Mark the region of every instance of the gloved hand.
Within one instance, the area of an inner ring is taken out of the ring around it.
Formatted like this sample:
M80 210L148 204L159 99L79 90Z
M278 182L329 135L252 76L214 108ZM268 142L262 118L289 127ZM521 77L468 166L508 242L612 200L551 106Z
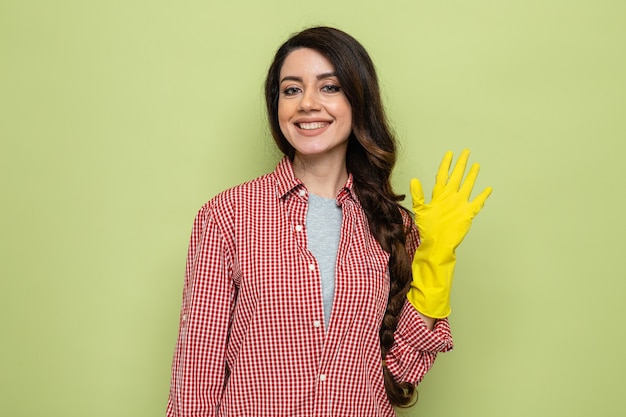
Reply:
M411 180L411 192L416 223L420 236L420 244L416 251L412 265L413 280L407 298L416 309L425 316L436 318L446 318L450 313L450 295L456 259L455 250L460 244L470 228L472 219L478 214L492 190L489 186L470 203L469 199L479 171L479 164L473 164L464 182L462 182L470 150L463 150L449 177L448 176L453 156L450 150L446 153L438 169L431 203L425 204L421 183L416 179Z

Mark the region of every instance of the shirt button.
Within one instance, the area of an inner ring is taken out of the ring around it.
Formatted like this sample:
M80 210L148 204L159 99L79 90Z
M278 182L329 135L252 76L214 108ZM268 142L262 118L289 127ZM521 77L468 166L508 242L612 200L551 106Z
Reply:
M315 320L313 323L313 325L315 328L319 328L321 326L321 322L319 320Z
M306 195L306 191L303 189L302 188L299 192L299 195L303 197Z
M184 322L187 320L187 315L185 314L183 314L182 319L183 323Z
M326 376L325 374L321 374L319 377L319 380L323 382L324 381L326 380Z
M312 271L316 270L315 269L315 264L311 263L310 265L309 263L309 269Z
M299 232L303 230L303 229L302 225L296 225L295 228L296 231Z

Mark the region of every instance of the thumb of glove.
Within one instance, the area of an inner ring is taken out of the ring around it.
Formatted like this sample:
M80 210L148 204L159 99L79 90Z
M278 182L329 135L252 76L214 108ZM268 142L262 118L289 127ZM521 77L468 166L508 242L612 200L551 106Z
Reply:
M412 198L412 207L414 212L417 212L420 207L424 205L425 199L421 183L417 178L413 178L410 183L410 190Z

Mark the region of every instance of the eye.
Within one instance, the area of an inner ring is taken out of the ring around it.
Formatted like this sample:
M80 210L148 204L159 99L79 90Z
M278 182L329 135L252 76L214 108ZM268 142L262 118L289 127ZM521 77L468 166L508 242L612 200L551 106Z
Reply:
M340 90L341 92L341 87L337 85L331 84L329 84L322 87L322 91L328 93L338 93Z
M283 90L283 94L286 96L292 96L300 92L300 89L296 87L288 87Z

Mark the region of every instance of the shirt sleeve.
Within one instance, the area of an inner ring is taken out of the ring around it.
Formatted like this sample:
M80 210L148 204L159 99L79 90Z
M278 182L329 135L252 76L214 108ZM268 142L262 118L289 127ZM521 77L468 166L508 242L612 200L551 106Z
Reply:
M394 335L394 344L386 356L386 365L396 380L414 384L418 384L432 366L438 353L448 351L453 348L453 344L449 326L447 319L437 321L432 331L428 328L412 305L407 300L403 307L397 329Z
M167 416L188 417L215 416L223 390L226 374L226 350L230 318L236 295L235 287L232 277L232 263L221 232L213 218L209 203L200 210L195 219L189 246L178 337L173 359L171 383L167 411Z

